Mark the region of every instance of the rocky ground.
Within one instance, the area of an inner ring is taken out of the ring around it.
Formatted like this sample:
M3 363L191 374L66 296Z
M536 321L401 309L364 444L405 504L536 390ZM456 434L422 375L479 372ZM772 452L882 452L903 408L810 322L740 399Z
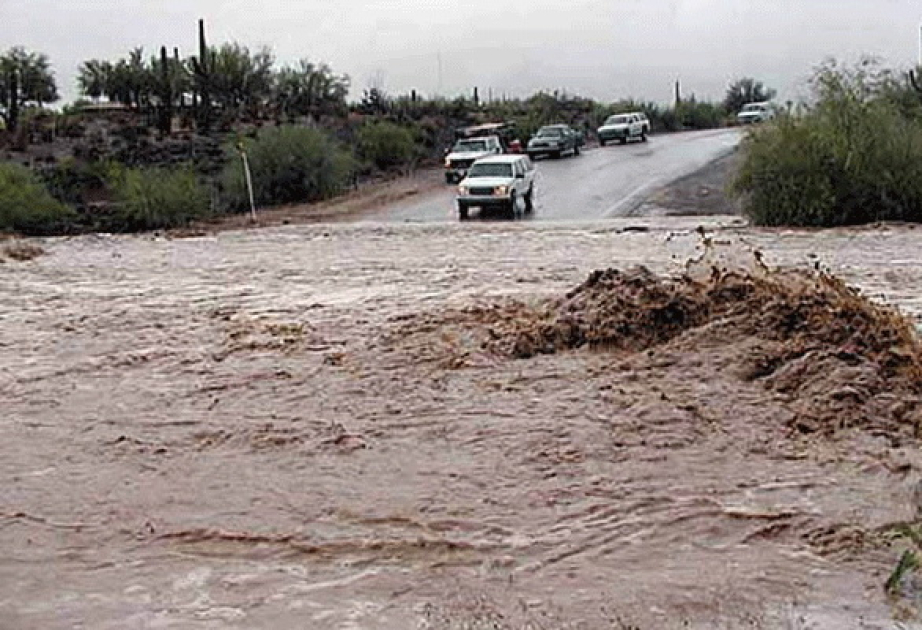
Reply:
M3 257L0 278L0 627L19 628L752 628L890 628L913 612L913 582L903 582L897 599L886 598L882 587L908 543L893 531L916 516L913 489L919 478L917 347L909 332L922 315L920 233L908 225L819 232L752 230L736 219L662 217L567 225L503 224L412 226L294 225L183 238L104 236L38 241L32 256ZM911 319L906 326L824 276L768 273L762 266L830 271L877 303L897 304Z

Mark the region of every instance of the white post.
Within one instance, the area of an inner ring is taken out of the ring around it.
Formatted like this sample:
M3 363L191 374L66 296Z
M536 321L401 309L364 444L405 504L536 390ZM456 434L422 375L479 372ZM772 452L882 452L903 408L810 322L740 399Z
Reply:
M257 219L255 202L252 182L252 178L247 156L245 151L241 145L238 149L241 155L243 164L251 211L251 220L255 223Z

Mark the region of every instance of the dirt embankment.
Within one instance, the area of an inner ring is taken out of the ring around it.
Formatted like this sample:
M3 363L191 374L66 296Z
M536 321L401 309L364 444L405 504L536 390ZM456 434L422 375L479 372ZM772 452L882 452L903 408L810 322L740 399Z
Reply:
M691 216L722 215L740 215L742 210L741 202L728 194L728 187L740 165L743 155L738 151L734 151L701 169L674 182L654 193L640 208L639 214L646 215Z

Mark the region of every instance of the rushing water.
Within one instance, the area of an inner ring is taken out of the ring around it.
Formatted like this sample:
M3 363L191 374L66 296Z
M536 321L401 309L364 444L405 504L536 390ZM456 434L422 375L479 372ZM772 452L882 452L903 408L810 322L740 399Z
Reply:
M479 353L468 308L512 297L528 301L562 293L595 269L643 264L658 272L677 272L700 244L696 221L664 219L590 225L312 226L229 233L198 239L92 237L46 241L47 256L0 269L0 628L681 628L881 628L890 614L880 588L898 553L872 538L877 527L911 516L907 486L920 463L916 448L866 434L793 441L784 429L786 402L733 371L753 346L698 342L635 356L579 351L518 362ZM922 316L922 232L906 227L810 232L758 231L726 226L711 235L731 252L762 251L769 265L824 265L873 297Z

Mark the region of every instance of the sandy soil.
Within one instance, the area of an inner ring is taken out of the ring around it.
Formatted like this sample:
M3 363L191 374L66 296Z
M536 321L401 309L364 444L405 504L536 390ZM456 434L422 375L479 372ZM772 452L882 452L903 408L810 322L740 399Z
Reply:
M887 526L914 517L911 490L922 464L913 431L882 431L861 423L827 432L796 432L791 397L742 370L763 347L758 335L725 339L711 322L644 350L582 348L517 360L482 342L506 315L559 298L597 269L644 265L657 274L678 273L700 245L699 220L664 218L582 225L290 226L194 238L94 237L41 241L46 254L29 261L6 260L0 272L0 628L468 628L890 628L902 608L886 600L881 587L906 543L890 541ZM752 230L707 219L724 261L748 261L757 248L770 266L827 267L870 296L922 317L920 231L900 226L818 232ZM892 400L911 419L916 399Z
M216 232L246 228L348 221L365 216L373 216L382 209L418 197L439 192L445 189L442 168L422 168L408 175L364 184L359 188L344 195L325 202L309 204L296 204L258 210L255 223L249 214L227 216L210 222L197 224L188 229L175 230L174 233L181 235L203 235Z
M678 216L741 215L741 202L727 195L727 187L740 165L742 153L734 152L717 160L711 164L658 190L637 210L637 214L647 216L669 215Z

